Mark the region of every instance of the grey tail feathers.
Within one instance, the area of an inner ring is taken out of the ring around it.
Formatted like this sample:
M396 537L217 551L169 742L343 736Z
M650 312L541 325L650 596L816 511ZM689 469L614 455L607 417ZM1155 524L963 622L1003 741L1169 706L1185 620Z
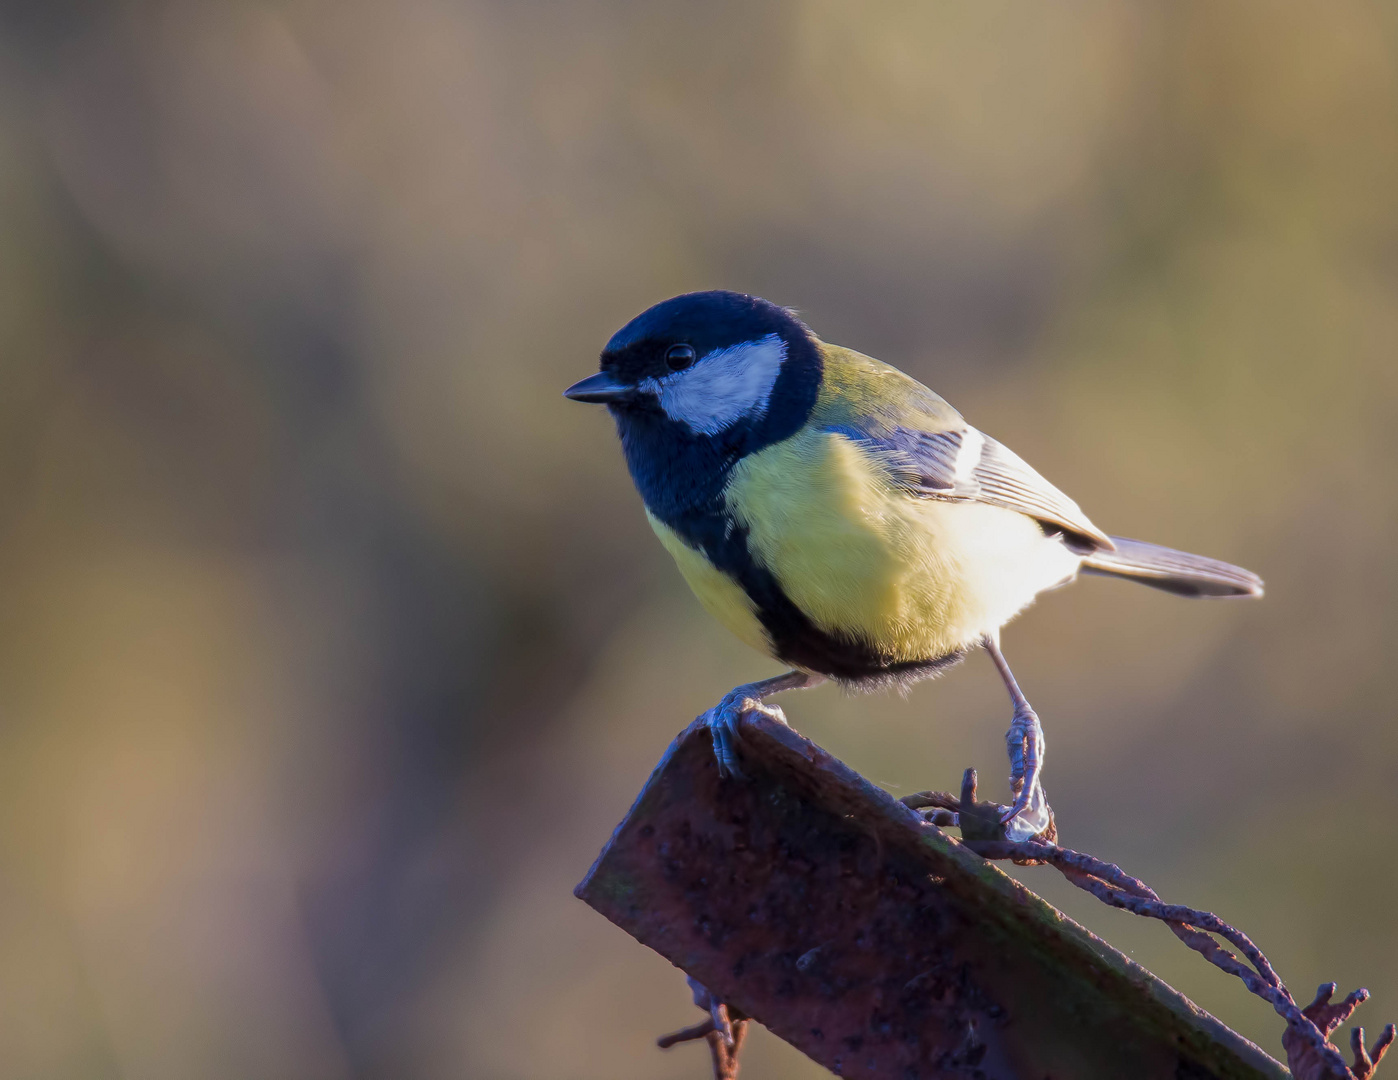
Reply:
M1249 571L1221 561L1141 541L1112 536L1116 551L1097 551L1086 557L1082 569L1087 572L1126 578L1183 596L1208 597L1262 596L1263 584L1261 578Z

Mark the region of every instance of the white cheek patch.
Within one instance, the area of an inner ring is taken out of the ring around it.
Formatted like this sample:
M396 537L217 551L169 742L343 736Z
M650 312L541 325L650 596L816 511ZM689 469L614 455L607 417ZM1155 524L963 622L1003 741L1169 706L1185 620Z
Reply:
M697 433L715 435L745 417L760 418L767 410L770 395L786 355L786 346L778 334L774 333L763 338L709 353L687 369L658 379L647 379L640 385L656 395L663 409L672 419L682 422Z

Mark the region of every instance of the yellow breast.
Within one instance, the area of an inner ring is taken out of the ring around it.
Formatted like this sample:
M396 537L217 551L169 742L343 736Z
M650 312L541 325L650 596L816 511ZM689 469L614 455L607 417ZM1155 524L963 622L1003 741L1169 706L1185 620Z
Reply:
M772 655L772 645L756 614L754 605L739 585L725 573L715 567L698 551L690 547L671 529L647 511L647 518L661 542L674 559L682 575L703 607L741 641L760 651Z
M787 595L823 631L842 636L857 635L894 661L932 660L974 643L1007 622L1040 591L1072 575L1079 561L1058 542L1047 540L1036 521L1015 512L991 506L916 498L892 484L879 461L845 435L812 428L738 462L726 492L728 510L748 531L748 549L770 569Z

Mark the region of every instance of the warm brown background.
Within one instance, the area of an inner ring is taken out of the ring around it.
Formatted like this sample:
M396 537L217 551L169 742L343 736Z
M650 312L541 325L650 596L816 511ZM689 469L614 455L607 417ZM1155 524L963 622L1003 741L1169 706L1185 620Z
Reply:
M1398 1014L1395 566L1398 513L1398 7L1363 2L941 3L353 0L257 3L33 1L0 7L0 1075L14 1077L582 1080L704 1076L703 1050L655 1051L651 1038L694 1019L680 975L572 899L570 891L674 732L735 682L775 671L703 617L647 529L604 414L561 399L615 328L648 304L682 290L729 286L799 307L819 333L907 368L1065 487L1103 527L1239 561L1268 578L1263 603L1192 603L1096 578L1048 599L1005 634L1008 654L1048 727L1050 791L1068 842L1120 861L1171 898L1213 908L1252 932L1300 994L1324 979L1371 986L1370 1028ZM981 655L904 701L819 690L783 702L795 725L895 792L952 784L972 762L1000 792L1008 705ZM1168 935L1065 892L1046 870L1025 878L1229 1022L1278 1053L1278 1019ZM760 1035L746 1066L753 1077L815 1077L820 1070Z

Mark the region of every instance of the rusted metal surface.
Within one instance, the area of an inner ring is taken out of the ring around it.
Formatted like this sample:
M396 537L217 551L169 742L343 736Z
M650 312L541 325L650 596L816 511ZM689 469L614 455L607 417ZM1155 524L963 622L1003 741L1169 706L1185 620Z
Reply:
M1287 1077L1282 1065L797 733L763 716L744 727L744 780L720 780L706 729L692 724L672 746L576 893L591 906L734 1006L839 1075L880 1079L949 1078L996 1080L1191 1080Z

